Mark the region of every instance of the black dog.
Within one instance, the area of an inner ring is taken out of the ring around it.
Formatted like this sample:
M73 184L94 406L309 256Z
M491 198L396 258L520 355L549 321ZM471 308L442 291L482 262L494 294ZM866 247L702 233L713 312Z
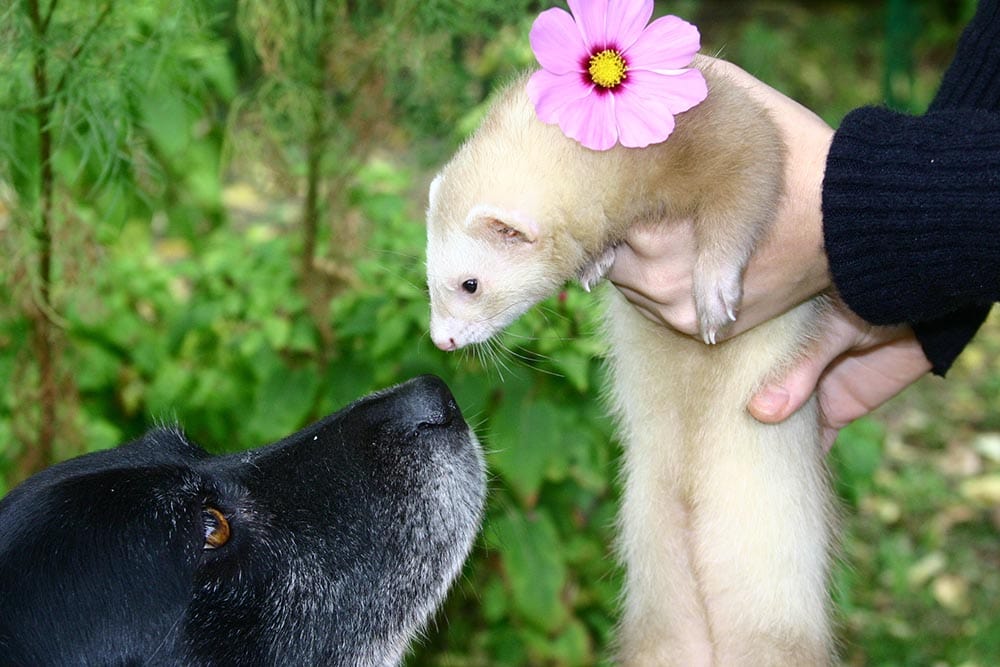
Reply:
M478 526L485 491L481 450L444 383L434 377L423 377L370 396L270 447L212 458L175 429L159 429L117 449L84 456L59 464L27 480L0 502L0 665L389 665L400 661L408 641L432 613L461 567Z

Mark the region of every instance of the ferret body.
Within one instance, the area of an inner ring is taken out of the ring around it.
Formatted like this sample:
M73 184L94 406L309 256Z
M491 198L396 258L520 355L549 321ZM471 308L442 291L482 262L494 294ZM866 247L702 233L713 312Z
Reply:
M832 654L827 585L834 516L814 401L778 426L753 421L745 407L754 390L801 351L822 316L823 304L817 299L721 344L707 345L648 321L614 289L604 293L612 382L609 394L625 450L619 550L626 567L625 601L617 651L620 663L634 665L800 666L829 664ZM706 59L695 60L710 85L707 100L677 117L675 131L665 142L642 149L588 150L537 119L520 79L502 92L475 134L436 177L429 196L427 257L432 340L446 351L484 341L574 277L589 285L600 279L613 261L613 249L632 225L693 217L698 248L693 289L703 337L711 343L732 319L741 295L741 273L758 240L766 233L782 190L783 148L775 125L746 91L713 72Z

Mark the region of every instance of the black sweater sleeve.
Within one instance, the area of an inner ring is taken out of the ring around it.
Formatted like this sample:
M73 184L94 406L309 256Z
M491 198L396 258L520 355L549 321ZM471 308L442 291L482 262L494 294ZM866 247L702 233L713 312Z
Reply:
M929 113L917 119L878 108L856 109L846 117L835 135L827 163L823 189L824 237L834 283L848 306L863 318L875 324L910 322L936 374L943 374L979 328L992 303L1000 297L1000 0L981 0L976 16L964 32Z
M850 113L843 121L828 157L824 201L825 237L833 280L844 300L859 316L876 325L929 320L967 306L986 305L1000 297L1000 113L972 110L937 111L915 118L878 108L865 108Z
M980 0L976 14L961 36L952 61L945 73L938 91L928 110L970 108L1000 111L1000 0Z

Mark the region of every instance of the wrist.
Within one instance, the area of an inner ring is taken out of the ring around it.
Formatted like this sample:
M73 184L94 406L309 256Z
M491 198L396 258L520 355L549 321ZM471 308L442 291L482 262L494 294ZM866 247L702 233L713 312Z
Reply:
M751 258L745 274L744 321L737 321L737 327L744 330L784 312L829 289L831 285L828 262L824 246L822 203L822 187L826 161L834 131L817 117L787 98L782 98L788 102L777 109L771 105L787 146L784 195L779 203L776 218L770 231Z
M744 85L749 93L766 109L777 126L786 148L784 194L777 206L776 218L767 235L760 241L744 273L744 292L741 310L731 333L736 334L774 317L829 289L832 283L824 244L822 201L823 180L834 131L815 113L733 65L720 61L721 66L728 68L733 80Z
M816 128L806 137L802 137L805 147L804 158L801 164L790 164L787 191L788 205L797 207L797 211L792 214L799 222L798 244L794 246L796 256L803 258L799 270L799 296L805 300L829 289L832 284L824 241L822 202L822 190L827 158L834 135L833 129L824 123Z

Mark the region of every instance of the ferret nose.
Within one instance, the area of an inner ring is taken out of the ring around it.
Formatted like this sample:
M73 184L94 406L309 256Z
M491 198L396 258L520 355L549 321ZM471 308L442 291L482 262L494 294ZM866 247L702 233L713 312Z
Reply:
M444 351L453 351L457 349L457 343L453 337L449 337L444 339L433 339L435 346Z

